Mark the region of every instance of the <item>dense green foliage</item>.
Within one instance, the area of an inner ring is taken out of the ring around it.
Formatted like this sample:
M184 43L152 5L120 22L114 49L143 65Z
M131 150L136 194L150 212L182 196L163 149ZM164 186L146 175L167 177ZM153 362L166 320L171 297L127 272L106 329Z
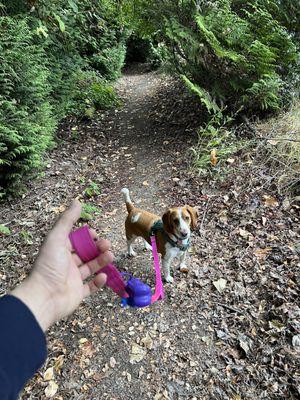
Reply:
M220 0L212 1L184 0L180 1L168 0L160 2L152 0L126 1L124 13L131 15L135 22L135 29L145 36L154 37L164 45L167 50L167 60L170 67L182 76L187 86L197 94L210 112L219 112L225 105L232 110L242 109L247 111L272 110L280 109L287 81L297 67L299 44L299 5L297 0L283 2L279 0Z
M45 52L37 45L33 43L32 38L33 34L28 27L26 20L16 22L6 17L0 19L0 143L0 173L1 185L6 186L12 181L17 181L25 173L39 166L41 157L46 148L51 144L52 136L56 123L49 100L51 88L49 82L49 71L45 63Z
M286 103L291 92L295 92L299 83L300 9L298 0L165 0L161 1L151 0L0 0L0 195L14 189L28 173L36 171L42 164L44 151L51 145L57 124L66 115L73 114L92 119L97 110L107 108L118 103L111 82L120 76L127 52L127 62L146 61L154 67L164 64L170 72L178 74L190 90L194 92L212 116L213 131L240 112L247 113L278 110Z
M44 0L30 0L26 1L10 0L2 1L0 23L0 193L12 191L25 175L41 166L43 153L51 145L58 120L69 114L76 114L80 116L92 117L96 109L104 109L117 103L116 95L109 81L116 79L120 74L125 58L126 33L119 18L120 14L118 4L111 0L100 1L94 0L58 0L51 2Z

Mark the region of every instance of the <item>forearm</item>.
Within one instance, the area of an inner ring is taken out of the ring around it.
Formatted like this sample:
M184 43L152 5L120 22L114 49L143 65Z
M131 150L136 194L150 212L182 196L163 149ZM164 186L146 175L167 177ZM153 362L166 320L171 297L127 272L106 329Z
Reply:
M0 338L0 399L16 399L18 394L25 384L34 374L46 359L46 342L44 334L31 311L24 303L14 296L8 295L0 298L0 319L1 323Z

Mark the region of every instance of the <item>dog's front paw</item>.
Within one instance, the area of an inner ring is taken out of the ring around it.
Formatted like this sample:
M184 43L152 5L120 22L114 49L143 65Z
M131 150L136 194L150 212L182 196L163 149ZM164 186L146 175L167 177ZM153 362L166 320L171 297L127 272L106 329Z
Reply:
M171 275L169 275L165 277L165 281L168 283L173 283L174 279Z
M185 263L181 263L183 264L180 264L179 269L181 273L188 273L189 271L189 269Z

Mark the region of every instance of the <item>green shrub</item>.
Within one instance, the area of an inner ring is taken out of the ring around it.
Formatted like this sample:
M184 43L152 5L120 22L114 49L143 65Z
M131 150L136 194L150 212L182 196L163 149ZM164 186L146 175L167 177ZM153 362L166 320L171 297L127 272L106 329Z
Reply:
M174 71L184 77L190 89L197 87L198 95L203 92L203 102L206 106L209 97L219 108L227 104L227 110L243 110L249 112L264 110L278 110L282 105L282 91L286 81L297 68L299 42L299 22L297 26L295 15L299 15L299 2L292 0L285 2L278 0L243 0L190 1L174 2L170 0L159 2L152 0L136 0L132 2L134 7L126 6L143 36L153 37L159 42L163 42L168 50L166 59Z
M91 58L90 63L93 68L100 72L102 76L109 80L115 80L121 75L121 71L124 64L126 53L126 49L124 43L118 44L120 45L105 49L97 54L93 55Z
M79 116L85 116L89 118L92 118L95 112L95 111L108 109L114 106L119 106L119 101L114 89L112 86L105 82L94 72L86 71L87 72L82 72L78 75L77 79L75 92L73 100L73 113Z
M118 103L114 90L108 82L119 76L124 62L126 33L119 19L119 5L112 0L97 1L93 0L57 0L51 3L47 0L2 1L0 3L0 187L0 193L12 192L26 175L36 171L41 167L43 154L51 144L57 122L69 114L77 114L92 117L95 110L105 109Z
M45 53L41 48L33 43L33 35L25 19L13 19L3 16L0 20L0 179L1 193L4 194L4 188L11 192L27 173L41 166L43 153L52 144L52 136L56 126L56 120L53 116L50 101L50 94L51 88L48 82L49 72L45 64Z

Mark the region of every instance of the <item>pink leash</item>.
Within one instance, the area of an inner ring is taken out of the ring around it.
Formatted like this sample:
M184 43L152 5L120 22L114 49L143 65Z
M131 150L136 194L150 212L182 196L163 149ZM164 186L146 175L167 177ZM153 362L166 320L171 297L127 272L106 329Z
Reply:
M89 232L89 227L86 225L70 233L69 237L75 251L83 262L88 262L98 257L100 253L96 245ZM97 272L106 274L107 276L106 286L110 287L118 295L123 298L128 298L129 296L126 290L126 284L122 278L121 274L113 264L109 264ZM164 293L159 261L155 236L151 236L152 252L154 261L155 275L156 278L155 291L151 298L151 304L159 300L164 298Z
M154 262L155 274L156 280L155 291L151 299L151 304L161 299L162 301L164 298L164 293L162 280L161 275L159 259L156 242L155 235L154 235L150 237L152 247L152 251Z

